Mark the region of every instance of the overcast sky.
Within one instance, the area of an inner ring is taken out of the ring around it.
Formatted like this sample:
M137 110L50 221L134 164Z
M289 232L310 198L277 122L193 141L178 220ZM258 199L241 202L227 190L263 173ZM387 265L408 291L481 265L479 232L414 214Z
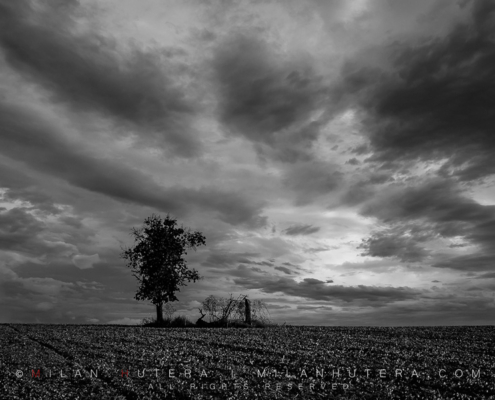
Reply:
M251 299L264 299L275 322L318 325L432 325L493 324L495 320L495 2L488 0L296 0L280 1L148 0L22 1L0 0L0 322L83 323L137 323L155 313L151 304L134 300L137 282L120 256L123 247L133 245L130 230L152 214L170 214L184 225L204 233L208 245L188 255L189 266L198 270L203 279L180 290L179 314L199 318L198 305L209 295L248 294Z

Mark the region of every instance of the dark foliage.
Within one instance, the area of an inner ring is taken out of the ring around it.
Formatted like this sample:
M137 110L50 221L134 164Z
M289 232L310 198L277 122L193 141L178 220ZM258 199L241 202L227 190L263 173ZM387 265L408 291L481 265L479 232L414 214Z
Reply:
M177 225L177 220L172 218L168 214L164 219L156 215L146 218L143 227L139 229L133 228L132 231L136 244L133 248L125 249L121 256L128 261L128 265L139 282L139 287L135 296L136 300L150 300L157 308L157 321L162 321L162 303L177 301L176 292L180 291L180 286L186 286L186 282L199 280L200 276L196 270L189 270L184 256L187 255L187 249L191 248L195 249L199 246L205 245L205 238L201 232L193 232Z

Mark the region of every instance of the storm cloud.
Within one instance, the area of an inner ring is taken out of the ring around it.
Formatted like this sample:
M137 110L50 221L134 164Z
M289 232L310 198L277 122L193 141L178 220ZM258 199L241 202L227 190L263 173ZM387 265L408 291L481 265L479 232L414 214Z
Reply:
M323 120L310 120L322 106L326 97L326 91L322 77L317 76L309 64L296 60L287 59L286 55L276 55L275 49L270 47L266 41L257 37L240 34L222 44L216 53L214 66L219 83L220 99L219 110L220 118L232 134L244 137L253 143L260 153L285 162L293 162L311 159L311 149L318 135Z
M495 124L495 71L493 67L495 60L495 42L492 34L495 27L495 4L489 0L470 1L471 11L467 21L455 25L447 35L416 38L410 41L402 39L383 49L384 67L366 63L366 58L361 56L348 60L343 69L343 93L349 95L354 106L359 106L373 152L371 159L378 161L419 160L436 160L443 163L445 175L455 177L461 180L471 180L487 176L495 173L492 155L495 150L495 140L492 131Z
M124 52L113 38L106 37L91 29L82 30L76 19L83 13L77 1L61 2L0 1L0 49L11 67L48 91L57 102L62 102L76 110L94 112L118 121L130 123L147 133L139 138L150 145L164 146L168 153L188 157L196 155L201 147L198 138L191 134L192 128L187 120L195 107L186 97L182 89L171 76L175 76L184 69L163 57L159 51L149 52L136 47Z
M284 230L284 233L288 235L310 235L310 234L318 232L321 228L315 226L309 225L292 225Z
M247 278L233 279L236 284L249 289L258 289L266 293L275 293L280 292L286 295L300 297L308 299L326 301L332 304L358 303L365 301L372 306L378 307L388 303L410 299L414 299L420 296L420 292L411 288L405 287L381 287L360 285L356 286L330 285L321 280L310 278L305 278L300 283L293 279L284 277L268 279L264 278L249 277Z
M487 0L441 2L397 0L356 1L240 2L196 2L150 1L145 8L137 0L119 1L0 0L0 294L1 322L82 323L137 323L154 311L150 304L134 300L136 282L120 253L134 242L128 232L152 214L167 214L206 236L206 246L187 254L187 263L204 278L180 290L181 311L194 321L205 297L245 294L268 303L275 323L323 325L486 324L492 319L495 252L494 121L495 5Z
M3 133L0 137L1 148L0 152L11 158L16 158L33 168L64 180L75 186L108 196L121 201L135 203L153 207L165 212L172 212L183 216L189 207L217 212L221 220L235 225L245 223L257 226L265 224L265 219L260 215L262 203L254 204L236 194L210 187L194 188L186 188L178 186L165 188L159 185L150 177L138 170L108 159L96 157L88 153L89 149L84 152L84 145L70 141L55 127L32 111L28 112L15 105L0 102L0 122L3 127Z
M437 267L472 270L482 270L491 269L495 258L493 250L495 242L495 206L480 204L469 198L452 181L436 179L408 187L397 186L391 187L364 205L362 211L363 215L373 215L389 225L387 229L375 233L360 245L365 249L365 255L384 257L396 257L404 261L421 261L430 253L424 248L426 241L437 238L451 239L460 237L469 244L478 246L475 254L449 257L443 256L443 260L432 264ZM449 244L449 248L461 248L466 246Z

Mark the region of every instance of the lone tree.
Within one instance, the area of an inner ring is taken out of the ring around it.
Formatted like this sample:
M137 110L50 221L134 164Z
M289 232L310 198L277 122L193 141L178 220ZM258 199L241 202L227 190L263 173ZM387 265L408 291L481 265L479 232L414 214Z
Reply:
M157 318L157 323L163 323L163 304L179 300L174 294L180 290L180 286L187 286L185 282L194 281L201 279L197 271L188 269L184 257L187 253L187 249L191 248L195 249L201 245L205 245L205 238L201 232L193 232L177 225L177 220L172 218L167 214L163 220L160 216L154 215L145 219L143 228L137 229L132 227L132 234L136 243L133 248L124 249L122 257L129 261L127 265L139 282L139 287L135 296L136 300L148 300L156 306Z

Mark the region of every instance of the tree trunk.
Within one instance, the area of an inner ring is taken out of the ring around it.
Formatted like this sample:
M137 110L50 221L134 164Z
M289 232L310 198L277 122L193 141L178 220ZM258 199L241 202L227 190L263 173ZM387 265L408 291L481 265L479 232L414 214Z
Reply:
M251 303L249 299L245 298L245 322L249 325L251 325Z
M163 317L163 303L158 303L160 304L156 304L157 319L156 317L157 324L158 323L162 323L164 322Z

